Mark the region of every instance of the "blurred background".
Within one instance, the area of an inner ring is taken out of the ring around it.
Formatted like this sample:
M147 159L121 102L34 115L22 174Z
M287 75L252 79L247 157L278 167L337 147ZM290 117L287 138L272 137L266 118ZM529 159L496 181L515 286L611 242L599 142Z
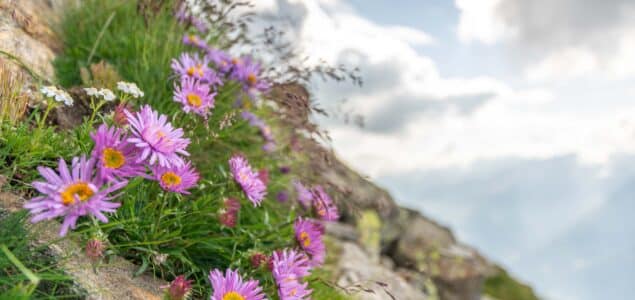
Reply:
M477 247L481 252L533 286L544 299L631 299L635 293L635 198L635 86L635 2L627 0L445 0L257 0L258 16L270 22L274 19L311 60L357 67L364 82L363 87L317 80L313 82L317 100L335 116L317 120L331 133L333 148L345 161L389 190L401 204L418 210L451 227L461 240Z

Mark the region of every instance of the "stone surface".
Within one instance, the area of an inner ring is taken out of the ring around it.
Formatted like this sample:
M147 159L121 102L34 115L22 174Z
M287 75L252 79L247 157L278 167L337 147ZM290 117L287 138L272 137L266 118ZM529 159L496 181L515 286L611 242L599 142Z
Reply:
M492 265L475 250L465 245L458 243L450 230L425 217L414 211L407 209L401 209L400 214L396 221L385 226L384 234L385 238L384 253L392 257L398 266L425 274L431 278L437 288L440 298L445 300L480 299L483 283L486 277L491 275L493 271Z
M356 228L348 224L341 223L335 222L326 222L324 223L327 234L336 238L340 240L356 242L359 238L359 234L356 229Z
M341 241L340 243L341 251L336 271L337 277L337 284L344 288L356 297L360 299L375 300L391 300L395 299L404 300L422 300L427 298L422 292L415 289L402 278L396 274L391 270L380 265L371 260L366 252L359 246L354 243Z
M111 257L108 262L100 265L95 274L90 260L84 253L83 248L70 238L59 239L58 234L61 224L55 221L44 221L33 225L29 229L34 234L37 245L45 245L49 248L50 252L57 260L61 269L70 276L78 287L89 295L86 299L103 300L118 300L122 299L143 300L160 300L162 296L161 286L166 285L165 281L160 280L149 274L143 274L137 277L132 277L138 267L120 257ZM25 200L19 196L6 192L0 192L0 209L15 212L21 209Z

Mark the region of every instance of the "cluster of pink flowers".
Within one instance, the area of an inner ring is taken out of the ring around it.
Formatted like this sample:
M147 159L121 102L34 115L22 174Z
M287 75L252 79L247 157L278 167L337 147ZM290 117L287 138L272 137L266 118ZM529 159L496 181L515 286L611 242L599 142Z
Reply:
M183 157L188 155L186 148L191 141L183 136L183 130L172 126L165 115L161 115L146 105L138 112L134 114L124 110L129 125L126 129L112 127L102 124L91 134L94 144L90 159L84 156L73 158L70 169L63 158L59 160L57 172L45 166L37 169L45 181L36 181L31 184L42 195L31 199L24 206L33 215L31 222L37 222L64 216L59 236L65 236L69 229L74 229L80 216L90 215L107 224L108 219L104 213L113 213L121 204L112 200L117 196L112 194L127 185L129 179L134 177L155 178L164 190L184 194L198 182L199 176L190 163L185 161ZM147 175L149 169L153 175Z
M42 194L30 200L24 207L31 211L33 222L60 217L64 218L60 232L64 237L70 229L74 229L80 217L90 215L103 222L108 222L107 213L114 213L120 205L116 193L126 186L131 178L140 177L153 180L166 192L186 194L199 182L200 176L190 161L187 149L191 142L182 129L173 126L168 116L160 113L147 104L134 111L130 105L122 101L114 110L113 121L118 127L102 124L90 135L95 144L88 159L85 155L73 158L70 168L64 159L59 160L57 171L47 167L39 167L38 171L45 180L33 182L33 187ZM183 37L183 43L203 51L204 55L185 53L170 63L175 79L173 100L181 105L184 112L197 115L207 120L215 106L216 96L221 85L230 80L240 83L244 93L252 99L258 94L269 90L270 84L263 76L261 66L249 57L233 57L224 51L208 46L204 39L194 33ZM267 264L276 284L280 300L310 299L312 291L305 280L313 268L320 266L324 263L326 253L323 221L336 221L340 216L336 204L319 184L308 189L300 181L294 181L298 200L306 210L312 210L317 219L298 217L293 224L295 247L275 251L269 256L258 252L250 258L255 269ZM236 270L228 269L223 272L215 268L208 274L213 290L211 300L260 300L266 297L257 280L245 279ZM234 154L227 162L233 180L255 208L261 206L267 194L270 173L265 169L255 170L244 155ZM218 214L219 223L232 229L239 224L240 200L229 197L224 200ZM262 150L269 152L274 151L276 143L270 127L253 113L243 109L241 116L252 126L258 128L265 142ZM178 275L166 288L166 299L186 299L192 288L192 281ZM201 21L180 9L177 16L181 22L204 28ZM103 255L104 244L97 241L88 244L87 251L92 257L99 258ZM281 190L276 196L280 202L286 202L290 194ZM289 173L288 167L281 173Z

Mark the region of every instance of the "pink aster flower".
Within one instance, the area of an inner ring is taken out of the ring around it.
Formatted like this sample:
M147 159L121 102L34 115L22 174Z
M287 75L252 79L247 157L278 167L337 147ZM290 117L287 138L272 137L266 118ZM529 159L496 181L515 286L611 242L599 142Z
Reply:
M231 76L231 78L242 83L244 92L245 91L251 96L253 96L255 92L265 92L269 90L270 84L262 77L260 64L254 61L249 57L243 57L245 58L233 59L233 70Z
M153 165L158 162L160 166L167 167L184 165L184 160L179 155L189 155L186 149L190 142L188 138L183 138L183 131L181 128L175 129L167 120L167 116L154 111L149 105L144 105L140 112L136 112L134 115L125 111L131 128L132 136L127 141L134 144L141 152L138 163L149 158L149 164Z
M297 241L300 246L307 254L310 258L310 262L312 266L317 266L323 264L325 257L325 245L322 239L324 232L321 224L309 219L298 218L295 222L294 226L295 236Z
M185 45L192 46L205 50L207 48L207 44L198 36L194 34L185 34L183 38L183 42Z
M262 182L257 173L253 171L247 160L242 155L234 155L229 161L230 169L235 181L240 185L247 198L252 202L254 206L259 206L266 194L266 185Z
M183 53L179 59L173 59L171 66L174 72L178 74L182 78L188 78L186 77L194 78L203 82L216 85L222 83L220 79L212 69L208 67L209 60L206 56L201 59L197 54L191 55L187 53Z
M183 105L183 109L186 113L193 112L207 119L210 110L214 107L215 98L216 93L210 93L210 85L202 83L198 80L188 77L181 78L181 85L179 86L175 85L175 91L173 100L182 104Z
M183 300L188 299L190 293L192 289L192 280L186 280L184 275L179 275L168 285L160 287L166 289L165 295L168 300Z
M33 187L43 195L32 199L25 204L24 208L28 209L33 216L31 222L35 223L44 220L49 220L61 216L65 217L59 235L64 237L70 228L74 230L78 218L89 214L94 216L106 224L108 220L103 212L115 212L121 204L110 201L116 196L110 196L111 193L120 189L127 185L127 181L116 182L109 185L103 185L99 175L95 174L95 159L87 160L84 155L80 158L74 157L70 171L64 159L60 159L57 174L53 169L46 167L38 167L38 171L47 182L37 181L32 183Z
M330 197L324 190L322 186L318 185L312 188L313 202L313 206L317 215L319 216L319 218L325 221L337 221L340 217L337 206L335 205L333 201Z
M310 207L313 200L313 195L310 190L306 187L299 181L295 180L293 183L294 186L297 194L297 198L300 203L303 207L307 209Z
M216 66L217 70L224 74L229 74L233 67L232 60L231 56L226 52L222 50L208 47L207 52L207 56L210 61Z
M199 174L192 166L190 162L187 162L180 166L163 167L157 166L153 168L153 176L164 190L184 194L190 194L187 190L195 186L200 178Z
M138 162L138 157L135 146L127 142L127 136L122 129L112 127L102 124L95 132L91 133L91 137L95 143L91 156L97 163L97 172L100 178L111 182L123 178L127 178L145 175L145 167Z
M213 293L210 299L213 300L262 300L266 298L257 280L244 281L239 273L230 269L227 269L224 276L218 269L216 269L210 272L209 279L213 289Z
M275 251L272 256L272 273L278 287L278 293L280 300L297 300L310 299L310 297L312 290L308 289L308 283L302 283L301 279L310 274L310 267L308 259L305 254L293 250Z

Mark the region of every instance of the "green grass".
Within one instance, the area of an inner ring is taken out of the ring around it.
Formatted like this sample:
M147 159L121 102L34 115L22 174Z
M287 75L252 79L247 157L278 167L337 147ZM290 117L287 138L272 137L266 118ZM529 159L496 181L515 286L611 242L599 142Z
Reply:
M28 192L30 183L39 177L36 167L41 166L56 167L60 157L68 158L88 152L92 146L89 134L90 127L80 126L69 132L60 132L50 127L39 128L26 121L14 125L0 122L0 174L9 179L10 184L6 189L21 193Z
M58 81L63 86L81 85L80 69L103 60L113 65L125 80L137 83L146 92L145 101L160 111L170 113L177 110L177 106L170 101L172 94L172 82L166 79L170 76L170 61L184 50L181 40L185 31L172 16L169 4L146 23L136 10L136 1L118 0L114 1L92 0L84 0L80 8L68 10L60 29L65 48L64 54L58 57L54 64Z
M534 293L531 287L528 286L519 282L512 277L502 268L497 268L497 274L486 279L484 286L484 294L491 296L498 300L540 300Z
M74 287L72 281L60 271L56 269L56 263L53 258L48 255L46 245L35 247L33 243L33 238L25 228L26 212L12 214L0 213L0 299L80 299L84 296L78 293Z

